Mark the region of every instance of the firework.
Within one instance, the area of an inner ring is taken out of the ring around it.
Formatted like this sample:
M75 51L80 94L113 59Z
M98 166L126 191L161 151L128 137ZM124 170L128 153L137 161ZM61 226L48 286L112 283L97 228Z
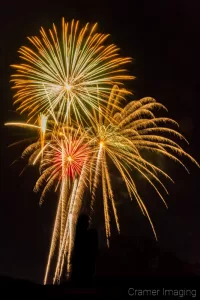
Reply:
M15 68L16 72L12 77L13 87L16 92L14 102L21 113L27 113L29 121L37 119L39 113L46 115L56 115L59 120L65 122L70 122L72 115L77 121L81 122L85 119L91 118L91 108L98 109L99 102L102 108L106 102L111 88L114 83L121 85L124 80L131 79L134 77L126 75L126 71L121 67L132 60L129 58L121 58L117 47L113 44L107 45L105 44L108 35L96 32L97 24L91 26L88 24L81 28L78 21L73 21L67 24L63 18L61 32L58 32L55 25L47 33L42 27L40 31L40 37L28 37L33 49L25 46L21 47L19 51L22 63L17 65L11 65ZM95 90L98 88L98 96Z
M49 254L44 281L46 283L52 259L57 246L58 254L54 280L59 282L63 269L65 257L67 260L67 268L69 275L71 268L71 254L73 249L75 228L80 210L84 191L87 186L88 179L88 173L91 168L91 164L89 164L89 160L92 154L92 149L87 142L86 134L81 127L76 128L60 126L51 128L51 122L48 123L46 118L41 115L39 119L39 126L23 123L7 123L5 125L25 127L39 131L39 139L24 149L22 154L22 158L28 158L28 165L34 165L38 164L41 173L34 187L34 192L42 191L40 199L40 204L42 204L46 195L50 189L54 189L55 191L59 191L59 197L57 206L57 210L51 242Z
M105 226L108 246L111 232L110 225L110 208L112 208L115 218L117 228L120 232L119 222L114 197L110 175L108 159L115 165L125 184L131 198L135 198L143 214L147 216L151 225L156 239L157 239L156 232L146 207L137 190L133 174L138 173L149 182L167 207L161 188L164 192L169 193L159 176L164 177L173 182L172 178L159 167L145 159L144 152L150 151L155 153L155 155L161 154L179 163L187 170L179 156L184 156L188 158L199 167L198 163L187 153L181 147L178 143L173 140L173 136L188 142L177 130L169 128L169 125L178 126L177 122L169 118L157 117L155 115L156 110L160 109L167 110L162 104L158 103L155 99L148 97L136 101L132 101L119 111L115 105L115 107L111 104L118 102L120 90L116 93L117 86L112 88L116 91L110 95L107 106L107 115L95 114L95 121L90 129L88 129L89 138L92 142L96 150L93 156L95 162L96 168L91 170L91 181L92 201L91 206L93 209L96 191L101 182L102 189L104 208ZM109 107L113 108L110 111Z
M43 158L41 166L42 173L35 185L35 191L39 190L45 181L47 183L43 190L40 201L42 202L45 197L47 191L54 185L56 186L56 190L60 185L60 195L58 203L58 212L56 216L53 234L45 277L45 282L46 282L52 257L55 249L58 238L60 240L57 265L55 275L55 280L59 280L62 270L64 259L68 252L68 271L70 266L70 259L73 246L75 227L81 205L80 201L82 199L80 195L83 189L87 184L86 176L87 164L90 154L90 150L88 146L85 142L85 138L83 134L80 137L80 130L75 131L67 129L66 133L63 127L62 132L60 128L57 136L57 132L52 134L51 140L46 148L43 152ZM59 222L60 224L60 229L58 230Z
M95 197L98 189L102 189L106 237L108 246L111 233L110 223L112 210L118 232L120 232L120 226L111 177L116 175L111 173L114 165L123 181L131 199L135 198L143 214L147 216L156 239L156 231L147 209L138 191L134 177L136 173L141 175L151 185L167 207L163 193L168 193L163 181L164 177L173 182L172 178L158 166L147 159L145 153L150 151L157 155L162 155L180 164L187 170L180 156L188 158L199 167L198 163L184 150L174 138L188 142L177 130L178 123L167 117L157 117L157 110L168 110L154 99L149 97L138 100L130 101L127 105L123 104L129 92L123 87L123 81L134 78L126 73L123 66L132 60L128 58L121 58L116 45L106 45L107 35L96 32L97 23L93 27L88 24L81 29L78 20L67 24L63 18L61 33L57 32L55 25L48 33L42 28L39 37L28 38L34 49L23 46L19 51L23 63L13 66L17 72L12 76L13 88L15 92L15 103L19 112L27 114L27 123L7 123L6 125L23 127L38 131L38 138L33 142L28 139L29 144L22 153L22 158L28 158L28 165L39 165L40 175L34 186L34 192L41 191L40 204L42 204L49 190L53 189L59 194L49 253L45 272L44 283L47 283L53 256L57 253L53 283L59 282L64 269L65 261L67 262L67 272L71 272L71 258L74 242L75 229L82 205L85 189L90 188L91 194L91 213L95 206Z

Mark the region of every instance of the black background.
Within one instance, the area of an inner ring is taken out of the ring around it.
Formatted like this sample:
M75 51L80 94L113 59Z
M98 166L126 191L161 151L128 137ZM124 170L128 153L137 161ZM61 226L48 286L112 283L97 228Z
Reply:
M12 104L12 97L11 86L9 82L12 71L10 64L19 62L17 51L21 45L27 44L27 36L38 35L40 26L49 29L54 21L59 27L63 16L69 21L73 18L80 19L83 24L88 22L99 22L99 31L112 34L109 41L116 43L121 49L121 55L133 57L133 62L129 67L129 72L137 78L129 85L134 93L134 100L146 96L152 96L169 108L168 115L180 123L180 130L189 141L190 145L184 148L199 161L199 89L200 51L199 41L200 31L200 9L198 1L175 0L151 1L64 1L25 1L5 1L1 2L0 19L0 50L1 60L0 69L1 107L0 111L1 145L1 175L0 208L0 274L29 279L38 282L42 282L56 204L56 196L49 197L40 209L39 204L39 195L33 194L32 189L38 173L35 169L28 169L23 176L18 176L24 164L17 163L10 167L11 162L20 156L23 147L7 148L10 143L24 137L25 132L21 130L4 128L4 123L12 120L19 120L20 116L15 113ZM199 207L199 186L200 172L198 168L190 163L186 162L191 174L189 175L181 168L172 162L165 161L160 158L158 162L163 164L164 169L173 177L176 183L168 185L170 195L166 199L169 205L168 211L149 186L145 182L138 180L138 188L144 198L155 225L159 239L159 244L165 249L169 249L188 262L200 262L200 247L199 238L200 230ZM121 191L117 196L122 235L134 238L138 235L153 237L149 223L142 215L134 201L130 202L125 194ZM100 234L100 248L104 247L103 211L98 211L95 218Z

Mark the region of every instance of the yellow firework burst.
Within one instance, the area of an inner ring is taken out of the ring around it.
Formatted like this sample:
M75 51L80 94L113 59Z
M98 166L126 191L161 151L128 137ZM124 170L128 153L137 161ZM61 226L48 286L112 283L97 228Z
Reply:
M88 130L89 138L96 148L96 152L93 156L96 168L91 170L92 208L95 197L96 190L100 183L100 178L103 193L105 224L107 240L109 245L110 229L110 219L109 210L110 206L113 210L118 231L120 231L119 223L114 198L110 176L108 158L113 162L124 181L131 199L134 197L137 201L142 211L148 218L152 227L155 237L157 238L155 230L147 209L138 192L133 174L136 172L143 176L153 187L167 207L167 205L159 188L160 186L167 194L167 190L159 177L163 176L169 180L174 181L161 168L150 162L144 157L144 151L150 151L156 154L161 154L179 163L187 170L179 156L184 156L188 158L199 167L198 163L187 153L183 149L172 137L174 136L187 142L185 138L176 130L169 127L169 125L178 126L177 122L169 118L162 117L160 118L155 115L156 109L162 109L167 110L162 104L158 103L155 99L148 97L136 101L132 101L119 111L112 103L118 103L121 91L116 87L112 88L116 91L111 93L108 102L107 107L112 109L107 109L107 114L105 116L94 114L95 120L92 127ZM90 166L94 166L93 161Z
M129 58L120 58L118 49L114 44L106 45L107 34L102 34L97 32L97 23L93 27L88 24L81 28L78 21L73 21L67 24L63 18L61 32L58 32L55 24L47 33L42 27L40 31L40 37L30 37L29 40L34 49L24 46L19 51L23 63L16 65L11 65L18 71L12 77L13 87L16 92L14 102L21 113L27 113L29 120L36 120L39 113L47 115L57 115L58 119L68 123L72 116L80 122L91 117L91 108L98 109L99 104L103 107L114 83L121 85L124 80L131 79L134 77L126 75L126 71L122 67L132 60ZM96 91L98 87L98 96Z

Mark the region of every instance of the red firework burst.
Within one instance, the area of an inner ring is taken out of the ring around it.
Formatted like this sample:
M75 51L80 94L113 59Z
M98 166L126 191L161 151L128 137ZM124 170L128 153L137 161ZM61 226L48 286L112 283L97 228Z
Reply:
M73 178L80 174L84 163L85 163L88 158L89 153L87 144L84 144L83 141L78 139L74 140L68 139L64 139L59 142L59 146L58 148L54 148L53 159L53 163L57 171L59 170L61 174L62 175L59 176L64 177L68 176Z

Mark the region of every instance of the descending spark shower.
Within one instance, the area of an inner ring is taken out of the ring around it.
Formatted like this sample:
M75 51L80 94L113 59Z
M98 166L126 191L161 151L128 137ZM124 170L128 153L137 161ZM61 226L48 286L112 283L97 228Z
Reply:
M168 117L157 117L158 110L167 111L166 107L149 97L130 101L125 106L126 96L132 94L124 86L124 82L134 78L129 76L123 66L132 60L120 57L118 48L112 44L106 44L107 35L97 32L97 23L92 28L89 23L81 29L79 22L66 23L62 18L62 29L59 33L55 25L47 32L41 27L39 38L35 36L28 39L33 48L22 46L19 51L22 63L12 66L16 71L11 80L13 84L14 93L14 103L18 112L27 116L27 122L6 123L7 126L19 126L38 131L38 138L23 151L22 158L28 158L28 163L39 167L40 175L34 187L34 191L42 190L40 204L44 201L47 191L51 188L58 192L59 196L43 284L47 284L53 256L56 255L53 283L58 283L67 263L67 275L71 275L71 261L77 220L81 210L84 193L87 188L91 193L91 210L94 209L96 191L101 187L102 191L105 225L105 232L108 246L111 233L110 223L111 219L111 209L119 233L120 227L111 178L111 163L115 166L123 180L130 197L136 200L142 212L148 219L157 240L156 232L147 209L137 190L133 174L138 173L149 182L166 206L167 206L162 192L168 193L165 186L160 178L166 178L173 182L172 178L162 169L149 161L144 156L145 152L150 151L158 155L162 155L180 164L187 170L179 156L184 156L192 161L199 167L198 163L187 153L183 149L173 138L188 142L177 130L178 123Z

